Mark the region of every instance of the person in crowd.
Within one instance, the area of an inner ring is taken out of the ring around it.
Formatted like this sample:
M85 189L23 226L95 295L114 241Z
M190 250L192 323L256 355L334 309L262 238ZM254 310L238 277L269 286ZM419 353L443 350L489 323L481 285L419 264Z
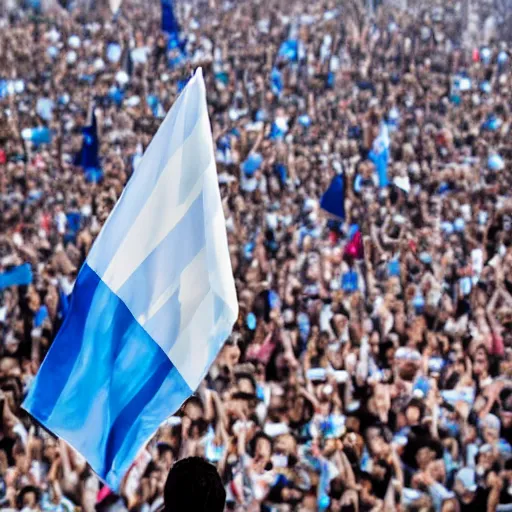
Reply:
M165 512L175 512L191 510L214 512L224 512L226 493L220 477L215 467L201 457L189 457L175 463L168 474L164 490Z

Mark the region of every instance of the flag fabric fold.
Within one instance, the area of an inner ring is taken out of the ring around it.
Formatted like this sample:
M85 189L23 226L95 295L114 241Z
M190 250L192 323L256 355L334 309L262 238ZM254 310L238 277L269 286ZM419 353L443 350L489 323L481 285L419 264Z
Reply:
M198 69L164 120L94 244L77 278L65 320L28 394L23 407L46 428L69 443L86 458L94 471L114 490L118 490L122 479L136 455L167 417L174 413L199 385L239 316L218 182L202 72Z

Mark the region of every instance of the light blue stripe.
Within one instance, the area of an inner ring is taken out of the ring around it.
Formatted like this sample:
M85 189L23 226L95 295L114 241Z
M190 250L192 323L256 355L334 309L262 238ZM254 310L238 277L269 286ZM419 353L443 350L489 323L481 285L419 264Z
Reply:
M183 271L205 245L205 234L203 202L203 195L202 191L192 204L186 214L174 228L133 273L116 294L129 306L132 313L136 318L148 311L150 305L167 289L171 286L177 284Z
M192 392L164 352L136 321L121 300L105 285L88 265L84 265L79 275L73 294L70 312L39 372L23 406L46 428L65 440L86 458L95 472L114 490L118 490L122 478L140 449L170 413L178 409L181 404Z

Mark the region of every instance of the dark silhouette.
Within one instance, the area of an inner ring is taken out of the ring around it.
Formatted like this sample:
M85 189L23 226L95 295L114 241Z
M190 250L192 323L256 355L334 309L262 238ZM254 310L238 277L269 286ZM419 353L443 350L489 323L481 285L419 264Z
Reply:
M185 511L210 512L223 512L226 498L226 493L220 477L215 467L200 457L190 457L176 462L169 473L164 489L165 512L181 512Z

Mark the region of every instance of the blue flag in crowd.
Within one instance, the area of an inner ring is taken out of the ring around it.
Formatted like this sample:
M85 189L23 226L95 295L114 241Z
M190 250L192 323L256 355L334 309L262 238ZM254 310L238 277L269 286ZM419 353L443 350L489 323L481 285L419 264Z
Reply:
M334 177L329 187L323 195L320 201L321 208L332 215L342 220L345 220L345 208L344 204L345 198L345 187L343 175L338 174Z
M32 283L33 277L31 267L29 263L26 263L19 266L14 267L6 271L0 273L0 290L13 286L28 285Z
M167 48L169 55L169 59L168 64L171 69L175 69L181 67L187 59L186 50L187 40L181 37L181 28L174 11L174 0L161 0L162 14L162 31L168 34Z
M0 79L0 98L4 98L8 96L9 92L8 87L8 81L3 79Z
M275 67L274 67L271 72L270 79L272 92L277 96L279 96L282 92L284 87L283 85L283 81L281 72Z
M186 78L179 80L178 79L177 85L178 93L180 93L183 91L187 84L190 79L186 77Z
M101 179L103 174L101 168L99 156L99 140L97 132L97 125L96 118L93 108L91 125L86 126L82 129L83 137L83 142L81 150L75 160L75 165L82 167L85 173L87 181L95 183Z
M319 488L317 499L317 506L319 511L326 511L329 507L330 503L329 490L329 483L331 479L330 476L329 463L327 460L323 460L319 463L321 464L320 475L320 480L318 484Z
M501 119L496 116L495 114L490 114L487 118L482 125L482 129L484 130L491 131L495 131L499 129L501 127L502 123Z
M45 320L49 316L48 311L46 305L42 305L36 313L34 319L34 327L41 327Z
M390 144L389 133L387 125L383 122L380 127L380 132L373 144L372 149L369 154L369 159L374 163L379 182L379 187L386 187L389 183L387 171L389 160L389 148Z
M41 11L41 0L28 0L27 2L27 6L32 9L37 13L40 13Z
M283 140L287 133L289 128L287 120L281 118L277 119L272 123L270 132L269 137L270 140Z
M294 39L288 39L282 43L279 49L278 56L288 61L292 62L296 62L298 59L298 41Z
M243 172L248 176L253 176L255 172L259 169L263 162L263 158L261 154L257 153L252 153L248 155L246 160L242 163L241 167Z
M358 290L358 276L357 272L351 270L343 274L341 282L342 290L352 293Z
M113 86L109 89L108 96L113 103L117 106L121 106L124 98L124 93L120 88L116 86Z
M156 117L159 109L160 104L159 101L158 97L154 94L148 94L146 98L146 101L154 116Z
M81 215L79 211L71 211L66 214L66 218L67 222L66 227L66 232L64 238L65 243L70 242L75 243L77 236L81 226L81 219L82 221Z
M69 443L86 458L91 467L114 491L118 491L124 476L138 452L159 427L198 387L228 336L238 316L238 308L217 174L202 71L198 69L164 120L94 244L75 282L71 302L63 324L29 391L23 407L43 426Z
M394 259L390 261L389 260L387 267L387 271L389 276L392 277L400 277L401 273L400 262L398 259Z
M36 146L43 144L47 144L51 143L52 139L52 134L51 130L47 127L43 126L31 128L26 128L22 130L21 134L23 139L30 141Z
M171 39L178 41L179 39L180 26L174 12L173 0L161 0L162 16L162 31L168 33Z

